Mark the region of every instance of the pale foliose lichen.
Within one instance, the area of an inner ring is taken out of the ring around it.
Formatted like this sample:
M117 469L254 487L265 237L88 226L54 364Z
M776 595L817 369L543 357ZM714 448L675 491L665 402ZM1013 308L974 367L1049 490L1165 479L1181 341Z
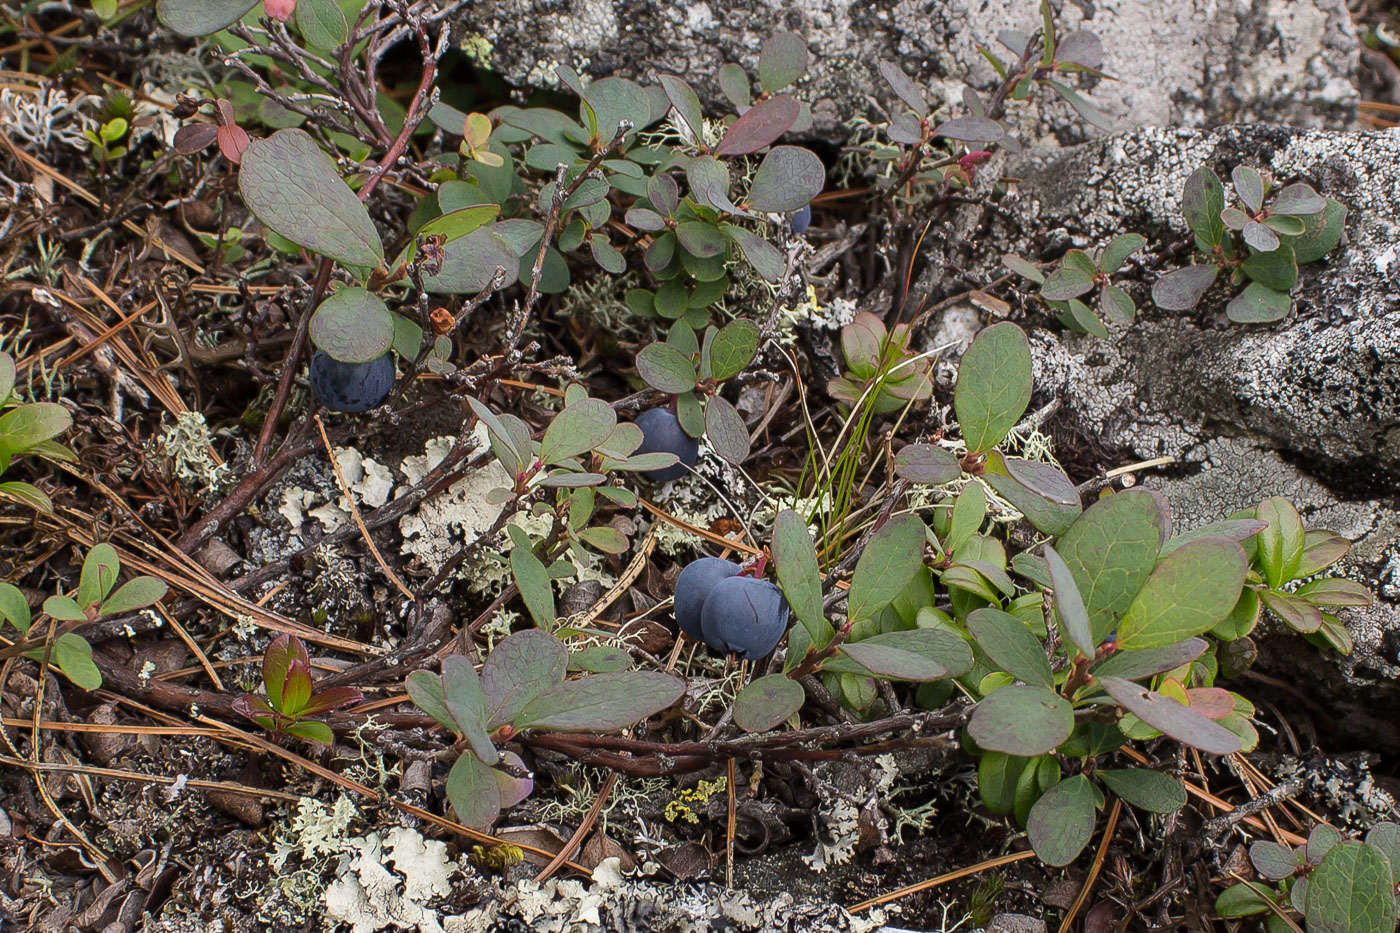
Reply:
M422 933L439 933L470 929L462 917L441 921L437 910L428 908L427 903L452 893L454 874L471 870L460 857L452 859L444 842L426 839L414 829L396 825L383 833L375 832L348 840L334 880L324 890L325 917L349 927L355 933L371 933L386 929L416 930Z
M502 505L488 502L486 496L494 489L511 486L511 478L498 462L492 458L484 467L472 472L400 519L399 530L403 537L402 554L416 556L431 571L436 572L462 545L475 540L491 528L502 510ZM408 484L415 484L446 457L455 442L452 437L439 437L426 442L424 455L406 457L400 467ZM473 436L482 450L490 441L484 423L478 425ZM458 571L463 578L473 578L467 566Z

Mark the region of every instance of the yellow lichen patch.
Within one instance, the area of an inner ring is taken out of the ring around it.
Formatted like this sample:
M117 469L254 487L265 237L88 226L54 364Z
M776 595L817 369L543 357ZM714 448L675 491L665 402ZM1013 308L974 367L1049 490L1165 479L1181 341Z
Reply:
M669 823L681 819L697 825L700 819L692 808L691 804L703 804L716 794L727 790L727 778L721 777L714 781L701 780L694 788L680 788L675 793L675 798L667 804L664 816Z

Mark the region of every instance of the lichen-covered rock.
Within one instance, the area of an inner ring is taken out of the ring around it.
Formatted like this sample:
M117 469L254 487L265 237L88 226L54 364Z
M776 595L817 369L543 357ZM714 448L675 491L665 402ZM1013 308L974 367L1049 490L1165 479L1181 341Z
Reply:
M881 59L897 61L938 99L957 101L962 81L990 88L997 78L976 47L994 45L999 30L1032 30L1039 25L1039 6L1032 0L948 0L867 4L830 0L701 0L687 5L640 0L483 0L463 10L453 32L473 55L518 84L553 85L555 64L570 64L586 75L644 77L662 71L684 74L714 103L720 99L713 79L721 64L736 60L753 75L762 39L785 28L805 36L811 53L810 76L798 89L813 105L817 132L839 136L841 123L869 111L868 94L887 102L893 99L876 68ZM1268 0L1229 4L1206 0L1172 0L1151 4L1133 0L1100 0L1095 4L1057 3L1065 27L1091 29L1104 40L1104 70L1119 80L1098 82L1091 96L1118 125L1204 126L1237 120L1338 128L1352 125L1356 107L1357 41L1343 0ZM1061 103L1054 103L1038 135L1086 132Z
M1400 708L1400 338L1400 207L1400 133L1341 133L1233 126L1210 132L1145 128L1055 153L1029 153L1006 171L1024 180L994 214L969 206L952 224L976 234L947 238L939 258L992 280L1001 273L1000 254L1009 250L1034 259L1054 259L1070 246L1096 248L1121 232L1138 231L1150 245L1124 276L1139 305L1140 318L1103 341L1062 331L1029 305L1038 392L1061 399L1066 420L1091 444L1146 459L1171 455L1179 464L1146 476L1172 500L1178 527L1192 527L1279 494L1295 501L1309 526L1333 529L1356 543L1341 568L1380 595L1378 604L1346 615L1357 650L1340 664L1292 636L1263 646L1263 666L1326 697L1330 728L1400 748L1400 728L1379 724L1373 710ZM1189 261L1190 241L1179 207L1183 182L1194 169L1208 163L1224 176L1242 162L1284 179L1299 178L1347 206L1346 241L1323 261L1304 266L1292 315L1274 325L1248 326L1230 323L1223 314L1231 289L1218 284L1192 312L1162 312L1150 303L1148 287L1157 274ZM935 297L962 286L941 281L936 260L922 281Z

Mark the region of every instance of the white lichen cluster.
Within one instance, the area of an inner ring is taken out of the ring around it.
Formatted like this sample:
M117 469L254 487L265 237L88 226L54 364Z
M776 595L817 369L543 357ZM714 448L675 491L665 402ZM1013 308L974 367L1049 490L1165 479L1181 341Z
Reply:
M184 485L202 492L216 491L229 475L229 467L214 460L210 446L212 436L202 412L185 411L177 415L173 423L166 425L155 447L156 453L168 463L175 478Z
M1366 759L1353 762L1325 761L1320 765L1307 764L1286 756L1275 769L1274 777L1281 782L1301 775L1309 792L1322 798L1331 810L1339 814L1342 824L1357 831L1365 830L1381 820L1400 821L1400 809L1394 796L1376 783Z
M345 833L359 814L358 807L342 793L329 808L318 799L302 797L295 812L287 823L274 828L273 847L268 856L269 865L277 872L283 871L289 859L295 854L304 862L311 862L344 852L351 843Z
M841 297L834 297L824 304L819 300L814 286L809 285L803 301L791 307L784 307L779 315L778 333L781 343L790 344L796 340L795 326L801 322L832 331L838 330L853 321L858 309L854 301Z
M272 826L272 846L266 857L272 871L264 889L257 898L268 917L281 914L288 905L299 917L312 918L320 911L325 888L324 876L334 857L348 850L352 842L347 833L359 813L352 801L342 793L330 808L314 798L302 798L289 820Z

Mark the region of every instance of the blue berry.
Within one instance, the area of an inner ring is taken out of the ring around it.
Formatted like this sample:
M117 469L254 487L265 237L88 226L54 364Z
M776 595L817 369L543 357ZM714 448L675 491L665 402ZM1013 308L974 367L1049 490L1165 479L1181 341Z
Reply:
M721 581L714 586L704 604L701 619L701 627L706 643L717 652L736 655L742 659L759 659L771 653L786 632L790 611L779 588L770 582L746 576L735 576Z
M811 205L809 204L789 214L789 221L792 232L796 234L804 234L810 226L812 215Z
M685 476L697 460L699 449L699 439L690 437L681 426L676 416L667 410L658 408L649 410L639 415L634 422L643 432L643 441L634 453L668 452L677 455L679 462L669 467L643 472L646 477L655 482L666 482Z
M674 613L679 628L697 641L704 640L701 624L702 611L706 600L716 585L723 580L738 575L741 569L740 565L722 558L706 557L691 562L681 572L676 581L674 600Z
M368 363L341 363L323 351L317 350L312 359L309 381L316 398L327 408L333 411L352 413L365 412L381 404L388 395L395 381L395 368L392 357L388 353Z

